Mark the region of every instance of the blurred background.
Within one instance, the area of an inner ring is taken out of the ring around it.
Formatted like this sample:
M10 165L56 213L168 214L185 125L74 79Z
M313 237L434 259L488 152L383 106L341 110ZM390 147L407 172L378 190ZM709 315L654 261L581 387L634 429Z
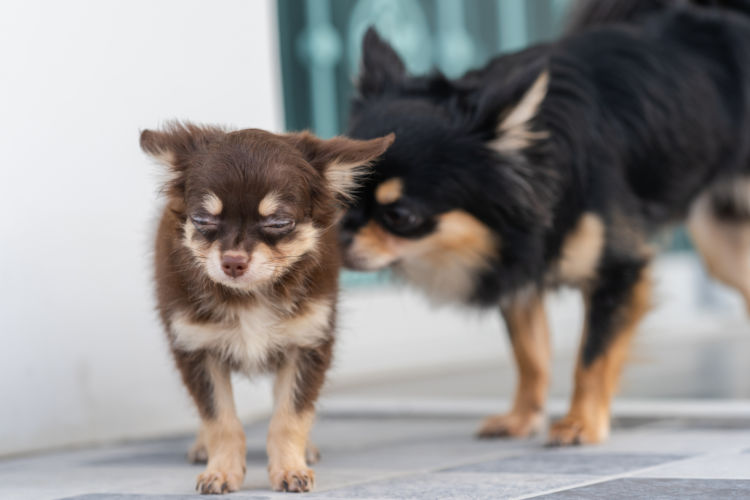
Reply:
M174 118L277 131L310 128L326 138L344 130L362 33L371 23L396 47L414 74L437 68L453 77L482 64L494 55L559 35L570 2L566 0L231 0L208 2L193 0L66 1L8 0L0 3L0 183L3 220L0 251L0 455L183 432L197 428L198 419L174 368L154 308L151 278L151 242L161 201L158 194L161 171L138 150L138 132ZM440 399L460 405L462 399L493 398L501 411L512 394L514 375L504 331L496 311L480 313L459 308L431 309L420 295L391 283L387 276L345 273L338 348L326 394L364 400ZM739 299L708 279L680 230L659 237L665 252L656 264L657 306L643 326L622 384L624 398L750 398L750 329ZM555 350L552 395L568 395L581 323L581 303L575 292L563 291L548 298ZM249 382L239 378L235 392L241 417L249 419L265 414L271 405L268 379Z

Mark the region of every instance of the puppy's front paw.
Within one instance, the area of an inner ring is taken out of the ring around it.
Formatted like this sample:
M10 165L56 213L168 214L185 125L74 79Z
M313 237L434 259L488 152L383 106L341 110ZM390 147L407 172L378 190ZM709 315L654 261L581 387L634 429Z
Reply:
M203 494L222 494L232 492L239 490L244 478L244 474L240 472L230 472L208 469L200 474L197 479L196 490Z
M554 423L550 429L547 442L547 446L563 446L598 443L606 439L609 433L609 422L608 418L591 419L586 419L580 416L575 416L569 415Z
M296 470L274 469L270 469L269 476L272 488L277 491L296 492L308 492L313 488L315 478L314 471L306 468Z
M542 412L530 412L526 413L518 412L509 412L511 413L490 416L484 420L477 434L478 438L503 438L507 437L518 438L530 437L540 431L544 420Z

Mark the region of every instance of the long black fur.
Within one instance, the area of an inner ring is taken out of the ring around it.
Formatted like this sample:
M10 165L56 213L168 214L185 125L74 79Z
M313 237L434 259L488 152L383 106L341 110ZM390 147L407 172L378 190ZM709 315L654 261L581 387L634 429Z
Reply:
M657 14L673 7L684 6L690 4L698 6L720 8L750 14L750 1L745 0L598 0L578 0L569 16L566 32L571 35L592 27L614 23L631 22L636 22L650 15Z

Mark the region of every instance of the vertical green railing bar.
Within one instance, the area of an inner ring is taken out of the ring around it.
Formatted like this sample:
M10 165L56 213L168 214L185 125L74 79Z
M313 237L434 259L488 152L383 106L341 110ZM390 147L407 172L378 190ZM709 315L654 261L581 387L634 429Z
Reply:
M571 6L571 0L551 0L551 8L553 19L554 24L561 29L564 25L567 20L566 16Z
M337 104L336 96L337 88L335 69L341 58L342 52L342 44L338 33L331 23L331 9L330 0L306 0L307 28L298 40L298 52L308 65L310 70L310 90L312 110L313 127L316 133L324 137L332 137L340 131L337 116L335 112Z
M441 71L449 77L458 77L474 66L476 61L476 48L474 40L466 28L464 10L465 6L463 2L452 0L436 0L436 8L438 43L438 61Z
M498 25L499 29L499 50L506 52L520 49L526 46L528 42L528 36L526 4L526 0L497 0Z

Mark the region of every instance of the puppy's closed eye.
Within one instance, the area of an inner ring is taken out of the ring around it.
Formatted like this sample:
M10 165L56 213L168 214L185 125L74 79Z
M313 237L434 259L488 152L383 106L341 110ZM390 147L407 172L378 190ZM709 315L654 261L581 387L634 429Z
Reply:
M194 214L190 216L190 220L199 232L205 236L217 230L219 225L219 221L218 217L207 215L198 214Z
M264 221L262 228L264 232L275 235L284 235L289 233L296 227L296 223L293 219L286 217L270 217Z

